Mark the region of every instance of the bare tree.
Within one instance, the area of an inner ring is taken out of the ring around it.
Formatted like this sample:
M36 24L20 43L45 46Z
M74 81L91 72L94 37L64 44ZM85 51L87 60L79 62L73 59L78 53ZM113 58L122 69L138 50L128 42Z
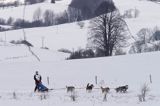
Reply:
M41 17L42 13L41 8L39 8L36 10L35 11L33 15L33 21L37 21L41 20Z
M135 41L130 48L129 53L131 54L138 53L142 53L143 51L143 46L144 44L140 41Z
M151 30L147 28L142 28L137 34L137 39L134 40L136 40L132 45L129 52L129 53L133 54L131 53L141 53L149 50L146 49L150 49L146 46L148 45L146 44L151 42L152 35L153 35Z
M43 15L45 25L50 26L48 25L53 25L54 23L54 16L55 16L53 11L51 10L46 10Z
M136 9L130 9L125 11L123 15L124 18L137 18L139 16L140 12L139 10L135 8Z
M140 102L142 102L146 101L146 95L148 94L149 90L149 88L147 84L144 84L141 88L140 94L138 96Z
M33 20L32 25L35 26L39 27L40 26L43 24L42 17L42 13L41 8L39 8L36 10L35 11L33 15Z
M111 56L113 53L114 48L119 47L121 47L125 45L126 44L125 23L121 17L118 11L118 10L105 14L101 15L97 17L92 20L91 19L90 28L90 35L88 39L91 44L91 46L102 51L103 52L103 56Z
M12 25L14 21L14 18L13 17L9 17L7 21L7 24Z
M56 15L55 20L55 24L61 24L69 22L69 16L67 11L65 10L63 13Z
M69 22L80 21L83 19L81 10L76 8L69 7L67 10L68 20Z
M137 34L138 38L141 42L145 44L146 43L150 42L152 34L152 31L150 29L146 28L142 28Z

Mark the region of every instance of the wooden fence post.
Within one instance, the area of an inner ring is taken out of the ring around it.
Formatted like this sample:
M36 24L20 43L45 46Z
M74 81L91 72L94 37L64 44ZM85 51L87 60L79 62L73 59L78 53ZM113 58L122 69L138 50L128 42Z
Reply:
M47 80L48 86L49 84L49 77L48 75Z
M151 73L149 77L150 79L150 83L152 83L152 78Z
M95 75L95 82L97 86L98 79L97 75L96 77Z

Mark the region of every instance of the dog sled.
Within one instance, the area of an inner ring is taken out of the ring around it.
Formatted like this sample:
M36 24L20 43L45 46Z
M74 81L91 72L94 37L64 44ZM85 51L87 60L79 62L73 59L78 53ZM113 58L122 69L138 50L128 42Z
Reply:
M38 91L41 92L49 92L47 91L52 90L54 89L50 89L41 83L37 84Z

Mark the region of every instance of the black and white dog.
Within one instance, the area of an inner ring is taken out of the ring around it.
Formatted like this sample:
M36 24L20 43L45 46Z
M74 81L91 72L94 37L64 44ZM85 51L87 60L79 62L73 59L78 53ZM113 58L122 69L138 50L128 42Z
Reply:
M88 82L86 89L86 91L91 92L94 86L93 84L89 84Z
M116 88L115 87L116 92L120 92L125 93L127 91L128 87L128 85L124 85L126 86L120 86Z

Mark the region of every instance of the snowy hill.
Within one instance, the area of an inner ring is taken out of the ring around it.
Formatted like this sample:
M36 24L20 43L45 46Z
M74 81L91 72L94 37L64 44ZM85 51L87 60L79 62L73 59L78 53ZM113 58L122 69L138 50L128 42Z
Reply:
M126 106L130 105L131 106L145 106L149 104L149 106L156 106L160 103L159 82L159 62L160 52L154 53L150 53L135 55L122 56L118 57L102 58L91 59L79 60L63 61L51 62L32 62L0 63L1 70L0 79L1 84L0 89L0 104L4 104L6 106L10 106L13 102L15 106L21 106L21 104L25 105L30 104L30 106L37 105L44 106L48 104L51 105L65 106L72 105L76 106L83 105L93 106L93 104L98 106L103 105L117 106L121 105ZM35 70L38 70L42 76L43 80L42 80L44 84L51 88L56 89L49 93L46 100L40 100L40 94L33 94L34 85L33 76ZM146 98L146 102L140 103L137 96L140 92L140 88L144 83L148 84L150 90ZM70 94L66 92L65 85L72 85L76 87L76 93L77 95L76 102L70 101ZM109 99L105 102L103 102L103 96L100 89L98 89L101 85L106 86L111 88L110 92L107 97ZM115 92L114 88L121 85L124 85L128 83L129 87L128 92L123 94ZM93 89L93 92L89 93L85 92L85 87L88 82L94 84L97 89ZM153 80L152 84L149 83L149 76L151 73ZM98 85L95 85L95 76L99 77L98 78ZM47 85L47 75L50 79L50 85ZM15 91L17 99L12 98Z
M49 61L61 60L62 59L64 60L66 58L68 57L68 54L60 53L59 52L56 52L57 50L59 50L59 49L68 49L72 51L72 50L75 50L79 48L85 48L87 42L87 34L88 34L88 21L85 22L85 24L83 28L80 28L80 26L77 25L77 22L74 23L70 23L70 24L56 25L56 26L51 26L52 27L28 28L28 29L25 29L26 37L28 42L29 41L34 46L33 51L35 49L37 52L35 52L43 62L43 60L48 60ZM1 41L6 41L8 43L14 40L14 41L21 40L25 37L23 36L23 30L20 29L20 30L11 30L11 31L7 31L7 32L0 32L0 39ZM9 55L3 56L1 57L1 60L6 60L6 58L9 58L10 57L26 57L26 60L21 58L19 59L14 59L14 61L29 61L29 60L32 61L33 60L34 61L35 59L32 59L30 60L30 58L27 59L27 57L25 53L28 52L28 49L27 48L23 46L23 47L20 47L20 48L24 48L19 50L19 47L18 46L15 46L13 48L10 48L11 50L9 50L9 48L7 47L8 49L7 50L12 51L12 50L18 50L20 52L21 55L19 55L15 53L16 54L16 56L12 56L12 54L10 54L11 52L9 52ZM44 45L45 47L49 48L49 52L47 50L45 50L46 52L43 52L43 53L46 53L46 56L47 56L45 59L44 55L41 55L41 52L44 51L44 50L37 50L40 49L42 47L42 40L44 41ZM4 53L3 54L5 55L5 52L8 52L8 51L4 51L4 49L1 49L3 47L4 48L2 44L2 47L0 48ZM47 6L44 6L45 3L42 3L44 8L51 8ZM41 3L40 4L30 5L34 7L36 7L36 5L41 5ZM56 53L56 55L51 55L52 53L49 53L50 51L53 52L53 54ZM65 1L65 3L64 3L64 1L58 1L61 2L60 4L63 2L64 4L68 2ZM61 5L58 5L58 2L57 5L61 7L61 6L64 7L64 6ZM13 8L13 9L17 9L22 7ZM31 19L32 16L29 15L30 16L29 18ZM17 14L12 15L19 16ZM5 9L10 11L10 9ZM49 5L46 3L46 5ZM25 51L22 50L25 49ZM21 50L24 52L21 52ZM7 11L6 13L8 13ZM18 47L17 49L16 47ZM60 55L62 55L61 57ZM58 56L57 58L56 56ZM47 57L49 57L48 59ZM4 16L7 17L7 16ZM31 55L29 52L30 55ZM11 55L11 56L8 56ZM32 10L32 8L31 9Z
M33 28L25 29L26 35L27 40L36 47L42 47L42 38L44 38L44 46L48 47L49 49L56 50L64 48L67 49L71 50L74 49L78 49L79 47L83 48L85 47L87 42L88 26L88 22L86 22L84 28L81 29L77 24L77 23L66 24L54 26L48 27ZM23 39L23 30L16 30L12 31L8 31L6 32L6 36L7 42L10 42L12 40L19 40ZM5 38L5 34L4 32L0 32L0 37L3 41Z
M13 63L14 62L31 62L35 61L34 62L38 61L34 55L29 51L27 46L23 45L17 45L9 44L1 42L0 43L0 48L1 52L0 57L0 62L4 63L5 62ZM58 52L56 51L43 49L37 48L31 48L32 51L39 57L40 61L58 61L65 60L68 55L70 54Z
M27 41L28 41L35 46L30 49L39 57L41 61L37 60L28 49L28 47L21 45L14 45L8 42L15 40L23 40L23 30L15 30L4 32L0 32L0 85L0 105L7 106L81 106L155 106L159 106L160 102L160 95L159 74L160 52L156 52L141 54L120 56L96 58L92 59L65 60L68 54L57 52L58 49L63 49L75 50L79 48L85 48L87 43L89 20L86 20L83 28L79 27L76 22L72 23L48 27L32 28L25 29ZM142 28L148 27L152 28L160 25L159 22L160 15L157 13L160 9L160 4L159 4L144 0L113 0L123 16L126 10L132 9L136 9L140 12L137 18L126 18L125 20L133 36ZM28 20L32 20L33 12L39 7L44 10L47 9L51 9L58 13L64 11L68 6L70 0L60 0L55 4L51 4L47 2L27 6L25 18ZM35 85L33 78L35 71L39 71L42 76L42 80L43 84L50 88L54 89L50 92L45 94L41 93L35 93L33 92ZM0 9L0 17L8 19L11 15L15 18L22 18L22 14L23 6L20 7ZM146 102L140 102L138 96L143 85L143 84L147 84L149 88L149 92L146 96ZM76 90L76 100L74 103L71 99L71 94L66 92L66 86L75 86ZM115 88L126 84L130 86L126 93L116 93ZM100 86L104 86L110 87L110 91L107 95L107 101L103 101L104 96L101 92ZM95 86L91 93L86 92L85 86L86 87L87 83L93 83ZM41 49L42 45L42 39L44 42L44 46L49 48L48 50L44 49ZM95 78L97 75L97 84L95 84ZM49 84L47 84L47 79L49 76ZM45 95L46 99L41 98ZM149 82L152 78L152 83Z
M88 21L85 22L85 27L81 29L77 24L78 23L73 23L48 27L34 28L25 29L27 38L27 40L35 46L35 47L40 48L42 45L42 39L44 39L44 42L45 46L52 50L56 50L64 48L67 49L72 50L70 51L80 48L85 48L86 44L87 44L88 28ZM152 30L155 26L159 26L159 21L160 15L158 14L157 14L160 8L160 5L156 3L150 1L142 0L114 0L114 2L117 7L122 15L128 10L132 9L136 9L139 11L139 15L135 18L125 18L125 20L133 36L136 36L137 32L143 28L152 28ZM32 20L32 15L34 11L35 10L39 7L42 7L42 10L48 9L52 9L56 12L59 13L64 10L67 9L68 5L71 1L72 0L60 0L55 4L51 4L47 2L43 3L33 4L35 5L30 5L26 7L26 12L25 19L30 20ZM3 10L0 10L1 17L9 18L11 16L15 16L13 17L18 18L22 17L23 5L19 7L11 8L7 8ZM23 31L21 30L16 30L14 31L7 31L6 34L7 38L7 42L9 42L12 40L19 40L23 39ZM4 32L0 32L0 39L4 40ZM152 8L147 8L150 6Z
M26 5L25 10L25 20L32 21L33 19L33 15L35 11L39 8L43 11L42 12L43 14L45 10L50 10L54 11L55 15L57 12L57 14L62 12L67 9L69 4L70 4L71 0L59 0L58 2L57 0L55 4L51 4L48 0L48 2L33 4L34 5ZM14 18L15 20L18 19L23 19L23 12L24 6L22 5L23 6L13 7L9 7L2 9L4 8L0 8L0 18L7 19L10 17Z
M67 24L50 27L33 28L27 29L26 30L26 34L27 38L33 45L37 47L41 47L41 40L43 36L45 39L45 45L51 49L55 50L63 48L70 49L70 50L80 48L84 48L86 45L88 33L88 22L86 22L85 26L86 27L82 29L77 26L76 23ZM159 26L159 21L160 15L158 14L157 14L160 8L160 5L156 3L144 0L138 1L140 0L114 0L114 2L117 7L122 15L128 10L131 9L136 9L140 12L137 18L126 18L125 21L126 21L130 31L133 36L137 36L136 35L140 29L144 28L149 28L153 29L154 27ZM55 4L51 4L46 2L27 6L26 8L26 12L25 19L30 20L32 20L33 14L35 10L39 7L43 8L42 9L42 10L49 9L53 9L55 13L56 12L58 13L63 11L67 9L68 5L70 2L70 0L60 0L62 1L57 1L57 3ZM16 18L22 18L23 9L23 5L19 7L11 8L7 8L3 10L0 10L0 14L2 14L0 17L4 17L6 18L12 16ZM15 40L23 39L23 35L22 30L17 30L15 31L8 31L7 34L7 39L8 41ZM4 34L2 31L0 34L1 39L4 38Z
M123 15L125 12L126 11L130 9L137 9L139 12L139 14L137 18L124 19L126 20L128 26L131 31L132 35L135 36L138 31L143 28L151 28L151 29L157 26L159 26L159 20L160 16L159 14L160 4L153 2L145 0L113 0L117 8L119 9L121 14ZM41 8L43 14L43 12L48 9L54 11L54 13L60 13L67 9L69 4L72 1L70 0L60 0L53 4L49 3L49 1L47 2L30 5L27 5L26 8L25 20L27 20L32 21L33 17L33 15L36 9ZM20 7L9 8L1 9L0 12L1 15L0 18L8 19L9 17L13 17L14 19L21 18L22 20L23 16L23 10L24 6L20 6ZM151 8L148 8L149 7Z
M160 4L157 4L157 3L145 0L112 0L116 3L115 4L120 11L121 14L124 14L125 11L131 9L137 9L139 12L139 14L137 18L126 19L125 21L126 21L133 36L135 36L138 32L139 31L143 28L150 28L152 29L157 26L158 27L160 27L160 19L159 21L160 17L160 14L158 14L160 9Z

